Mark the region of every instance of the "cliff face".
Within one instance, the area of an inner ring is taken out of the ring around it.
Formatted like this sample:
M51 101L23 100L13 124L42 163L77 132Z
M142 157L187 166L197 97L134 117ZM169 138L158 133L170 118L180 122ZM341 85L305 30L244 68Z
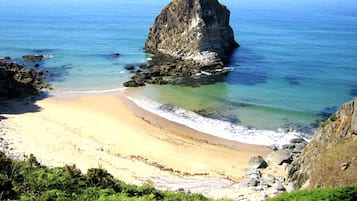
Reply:
M333 115L320 126L310 143L304 149L300 158L294 162L292 167L289 171L289 180L295 183L299 189L300 186L308 188L317 187L336 187L344 185L357 184L357 130L357 97L352 101L345 104Z
M229 24L230 11L216 0L173 0L170 4L165 7L157 17L154 24L151 28L144 49L149 52L157 54L163 54L186 60L192 60L204 65L209 65L228 61L231 53L238 45L235 41L233 31Z

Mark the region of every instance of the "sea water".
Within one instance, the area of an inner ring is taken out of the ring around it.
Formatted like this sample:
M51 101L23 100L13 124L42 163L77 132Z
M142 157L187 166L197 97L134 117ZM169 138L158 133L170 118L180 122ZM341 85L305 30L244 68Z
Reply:
M220 0L231 10L231 24L237 41L241 46L232 54L231 71L224 82L195 88L178 86L147 86L137 91L132 97L137 104L168 119L207 133L229 139L258 144L284 144L291 138L297 136L311 136L318 122L333 112L345 102L357 95L357 4L350 0L332 1L308 1ZM52 75L50 80L55 90L75 92L92 91L105 91L122 88L122 83L128 80L133 74L124 69L125 65L145 63L150 56L142 51L149 29L157 15L170 0L159 0L146 2L134 0L72 1L48 1L40 0L26 1L22 0L14 1L0 0L0 56L9 56L21 63L21 56L27 54L39 54L48 55L48 59L41 62L40 69L49 71ZM36 63L26 62L26 66L33 67ZM120 53L120 57L114 57L112 53Z

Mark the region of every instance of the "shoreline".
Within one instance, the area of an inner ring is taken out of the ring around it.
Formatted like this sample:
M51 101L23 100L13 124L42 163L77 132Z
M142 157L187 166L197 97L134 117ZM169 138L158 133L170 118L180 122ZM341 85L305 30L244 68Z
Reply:
M231 141L239 142L245 144L275 147L281 147L286 144L289 144L290 140L297 138L304 138L307 142L311 136L293 129L287 129L280 128L276 130L270 130L254 128L255 127L241 125L224 120L206 117L184 108L179 107L174 104L163 102L158 102L149 98L142 94L142 89L138 88L128 88L124 92L130 100L140 107L149 112L168 120L208 135Z
M166 190L175 190L182 188L195 192L194 188L189 188L193 179L199 186L214 183L207 191L197 189L197 192L215 198L230 197L234 196L237 190L231 186L244 178L243 168L249 168L248 161L252 156L261 155L265 158L272 150L265 146L245 144L205 134L168 120L149 112L138 106L126 97L122 90L98 94L76 94L77 97L64 97L60 98L53 96L32 103L39 108L34 111L27 109L34 106L28 103L30 98L23 101L12 101L8 104L13 110L3 115L4 119L0 121L1 127L6 127L6 136L1 136L9 145L12 153L28 154L33 153L42 164L49 166L62 166L66 164L74 164L83 171L89 168L102 167L118 178L128 183L137 184L150 183L159 188ZM270 171L283 175L283 170L271 167ZM221 189L219 194L212 189Z

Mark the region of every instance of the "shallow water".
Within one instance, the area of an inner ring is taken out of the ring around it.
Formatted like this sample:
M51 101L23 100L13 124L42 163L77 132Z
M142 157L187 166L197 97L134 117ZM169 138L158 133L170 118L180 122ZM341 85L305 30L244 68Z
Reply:
M233 53L231 66L233 70L226 78L225 82L197 88L173 86L151 86L143 88L136 102L160 114L159 106L163 104L175 105L191 115L190 110L200 114L191 126L198 129L205 123L198 120L204 117L217 121L221 124L237 126L250 130L254 128L258 134L271 131L285 135L278 128L293 129L306 134L312 134L315 121L327 116L342 104L357 95L357 13L357 6L351 1L327 2L295 1L283 2L275 0L266 3L262 0L247 1L221 0L231 11L231 24L234 30L236 39L242 46ZM0 31L0 56L10 56L19 61L23 54L43 54L52 56L41 63L41 69L49 70L53 75L50 80L56 90L73 91L96 91L121 88L123 82L129 79L131 74L124 69L124 65L144 63L149 56L142 51L149 28L159 12L169 1L164 0L154 1L145 4L141 1L78 1L46 2L41 0L12 2L0 0L0 19L2 27ZM231 133L244 132L235 127ZM112 56L116 51L122 54L117 58ZM258 136L252 137L245 141L254 141ZM35 63L30 62L25 65L32 67ZM166 111L173 119L172 111ZM224 132L214 131L218 135ZM180 122L187 125L191 122Z

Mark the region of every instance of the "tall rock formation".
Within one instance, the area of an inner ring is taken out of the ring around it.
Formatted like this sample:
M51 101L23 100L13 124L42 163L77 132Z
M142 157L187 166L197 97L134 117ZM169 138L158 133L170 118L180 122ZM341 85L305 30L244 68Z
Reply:
M165 7L157 17L154 24L151 28L144 49L155 54L162 54L185 60L191 60L202 65L210 65L222 62L228 62L232 52L238 45L235 41L233 31L229 24L230 12L227 8L216 0L174 0Z
M294 161L292 166L289 171L289 180L295 183L297 188L303 187L307 188L322 187L336 187L346 185L357 185L357 112L357 97L345 104L333 115L320 126L313 137L311 141L304 149L301 156L298 160Z

